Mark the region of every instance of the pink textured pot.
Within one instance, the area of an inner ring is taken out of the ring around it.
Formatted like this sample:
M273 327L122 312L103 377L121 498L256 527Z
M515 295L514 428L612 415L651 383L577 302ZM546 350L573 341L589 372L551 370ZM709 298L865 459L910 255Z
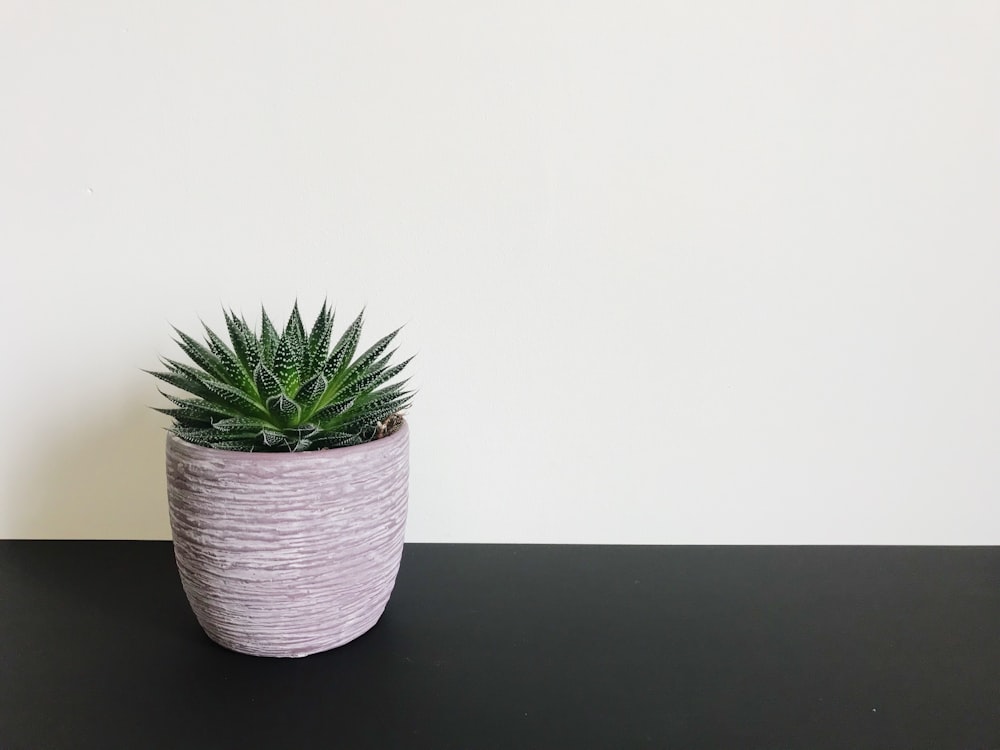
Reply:
M356 446L298 453L243 453L199 447L168 434L166 447L169 511L176 559L185 593L201 626L212 640L237 652L265 656L300 657L345 644L369 630L383 613L394 585L402 554L408 494L408 427L406 423L391 436Z

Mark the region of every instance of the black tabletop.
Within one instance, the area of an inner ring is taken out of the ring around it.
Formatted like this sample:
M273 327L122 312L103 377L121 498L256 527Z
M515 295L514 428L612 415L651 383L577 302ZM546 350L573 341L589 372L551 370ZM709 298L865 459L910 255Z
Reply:
M407 545L396 590L381 623L359 640L333 651L297 660L255 658L228 652L205 638L187 607L167 542L17 542L0 542L0 749L9 750L56 748L635 748L1000 748L1000 548L670 547L474 545Z

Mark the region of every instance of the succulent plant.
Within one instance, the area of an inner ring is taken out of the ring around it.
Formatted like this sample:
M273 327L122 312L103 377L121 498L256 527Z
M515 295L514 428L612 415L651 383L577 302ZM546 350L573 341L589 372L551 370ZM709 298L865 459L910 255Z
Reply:
M175 406L157 410L175 419L171 431L181 439L203 446L233 451L304 451L355 445L392 433L402 422L400 411L409 405L413 393L403 389L407 381L388 384L412 358L390 366L393 352L384 353L400 329L392 332L354 358L363 326L363 310L330 350L334 313L325 302L311 330L304 329L297 303L280 335L262 307L260 335L254 332L240 315L224 310L231 346L205 324L205 345L176 328L178 344L194 365L163 358L164 372L147 372L194 397L180 398L160 390Z

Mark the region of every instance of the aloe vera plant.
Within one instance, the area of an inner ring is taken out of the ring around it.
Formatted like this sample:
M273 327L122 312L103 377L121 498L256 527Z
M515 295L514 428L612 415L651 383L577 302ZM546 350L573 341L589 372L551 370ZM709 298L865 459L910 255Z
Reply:
M304 329L297 302L280 335L262 307L260 333L255 333L240 315L224 310L229 339L228 344L205 324L205 345L176 328L178 344L193 364L161 359L166 371L148 373L194 397L180 398L160 390L175 406L157 410L175 419L171 431L181 439L207 447L238 451L305 451L354 445L391 434L402 422L401 411L409 405L413 392L404 389L407 380L390 384L412 358L395 365L389 363L394 351L384 353L400 329L385 336L355 358L363 324L363 310L330 349L334 313L325 302L310 331Z

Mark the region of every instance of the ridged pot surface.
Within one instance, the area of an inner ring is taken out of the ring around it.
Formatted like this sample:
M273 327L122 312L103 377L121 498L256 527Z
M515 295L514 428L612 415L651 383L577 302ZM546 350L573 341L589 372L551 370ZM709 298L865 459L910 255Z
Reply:
M408 492L408 427L406 423L391 436L353 447L295 453L246 453L199 447L168 434L166 449L169 510L175 555L185 593L201 626L214 641L234 651L255 655L298 657L334 648L358 637L372 627L383 613L396 579L403 548Z

